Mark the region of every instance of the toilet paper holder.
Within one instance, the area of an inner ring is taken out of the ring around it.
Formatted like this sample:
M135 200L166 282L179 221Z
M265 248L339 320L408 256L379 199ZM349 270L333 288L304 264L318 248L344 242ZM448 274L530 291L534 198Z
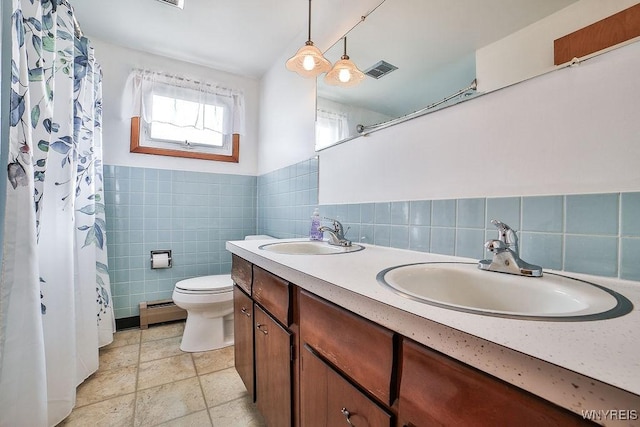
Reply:
M150 263L151 269L155 269L170 268L172 267L172 250L152 250L150 253ZM165 261L165 257L161 255L166 255L166 264Z

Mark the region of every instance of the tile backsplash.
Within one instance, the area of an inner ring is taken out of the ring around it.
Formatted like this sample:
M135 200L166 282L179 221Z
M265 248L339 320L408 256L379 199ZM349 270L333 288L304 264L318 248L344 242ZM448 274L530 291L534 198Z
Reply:
M231 258L225 247L226 240L239 240L250 234L266 234L280 238L307 237L313 209L319 206L321 217L337 218L348 228L347 237L354 241L392 247L481 259L488 257L483 247L485 241L498 235L490 220L499 219L519 232L521 258L547 268L640 281L640 192L553 196L425 200L331 205L318 205L318 158L313 158L257 177L116 166L105 166L104 170L109 266L115 313L117 319L138 315L138 302L170 298L176 281L195 276L230 272ZM150 250L172 249L174 265L171 269L150 270Z
M247 235L256 233L256 176L247 176L165 170L117 166L104 166L106 219L108 224L107 239L110 275L115 314L117 319L138 315L138 302L170 299L176 282L189 277L230 272L231 256L225 248L225 241L242 239ZM150 250L172 249L173 267L168 269L150 269Z
M321 216L339 219L349 230L346 237L358 242L479 259L488 257L483 248L484 241L497 237L497 232L489 220L499 219L518 231L521 257L528 262L541 265L545 268L634 280L640 280L640 192L578 195L557 195L551 196L401 201L395 202L329 205L319 205ZM258 232L281 238L308 236L311 212L317 205L317 158L258 177Z

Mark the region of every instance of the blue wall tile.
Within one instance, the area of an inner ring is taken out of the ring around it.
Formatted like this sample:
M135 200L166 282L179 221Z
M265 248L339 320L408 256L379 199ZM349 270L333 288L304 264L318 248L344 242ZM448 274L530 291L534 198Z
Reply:
M554 232L563 232L564 206L564 198L561 196L539 196L537 197L523 197L522 202L522 225L521 229L524 231Z
M321 215L340 219L349 230L347 237L354 241L479 259L488 257L483 248L484 241L495 236L495 231L488 221L495 217L519 231L521 255L524 260L547 268L640 280L640 193L559 196L427 200L318 206L318 158L313 159L256 177L109 166L105 167L105 200L108 226L107 237L116 318L138 314L137 302L169 297L176 281L197 275L228 273L232 256L225 249L225 240L241 239L248 234L267 234L282 238L308 236L312 210L319 206ZM148 264L149 250L167 247L174 251L175 267L167 270L150 270ZM620 271L618 271L618 252L620 252ZM622 236L633 236L618 239L619 228ZM618 227L618 210L621 220Z
M256 233L256 192L257 178L250 176L237 176L116 166L109 166L104 169L105 181L110 183L105 191L106 215L108 231L107 244L110 262L109 268L112 285L118 292L118 299L113 298L116 318L138 315L138 302L152 300L171 295L175 282L190 277L206 274L228 273L230 269L229 259L224 248L225 241L231 239L242 239L244 235ZM171 249L175 268L151 271L149 263L150 251L154 249ZM212 198L211 193L225 194L224 199ZM226 184L210 184L213 182L226 182Z
M409 231L409 249L424 252L429 252L430 248L430 238L431 228L427 226L410 226Z
M375 215L374 219L376 224L391 224L391 203L375 203Z
M522 259L532 264L541 266L544 269L550 269L561 270L563 263L563 237L561 234L543 233L533 233L523 232L519 234L520 254Z
M456 234L456 239L455 254L458 256L479 259L483 258L484 251L485 233L484 229L479 230L475 229L468 229L458 228Z
M619 194L594 194L592 195L571 195L566 197L566 233L597 235L618 235L619 203Z
M407 225L409 222L409 202L391 202L391 224L396 225Z
M457 227L468 228L484 228L485 224L485 199L475 198L471 199L459 199L457 202Z
M430 252L447 255L454 255L455 251L455 236L456 232L455 228L431 228L430 245Z
M409 249L409 226L391 226L390 245L391 247L403 249Z
M431 224L432 226L445 227L455 227L456 223L456 200L436 200L431 203L432 207Z
M621 238L621 268L620 277L624 279L640 281L640 238Z
M640 236L640 192L635 192L633 193L623 193L621 196L621 232L623 236Z
M603 276L616 277L618 273L618 239L613 237L591 236L583 236L567 235L565 239L565 259L564 270L569 271Z
M489 222L494 219L498 220L508 225L515 230L520 230L520 216L521 212L520 205L522 200L518 197L509 197L507 198L488 198L486 204L487 214L485 226L488 229L492 229L496 228Z
M431 201L410 201L410 212L409 223L412 225L427 226L431 225Z
M374 225L374 238L373 242L375 245L386 246L390 246L391 230L391 225Z

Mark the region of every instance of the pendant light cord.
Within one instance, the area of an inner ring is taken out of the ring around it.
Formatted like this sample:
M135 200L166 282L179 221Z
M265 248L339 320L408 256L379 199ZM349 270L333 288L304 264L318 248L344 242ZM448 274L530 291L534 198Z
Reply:
M308 17L308 41L311 41L311 0L309 0Z

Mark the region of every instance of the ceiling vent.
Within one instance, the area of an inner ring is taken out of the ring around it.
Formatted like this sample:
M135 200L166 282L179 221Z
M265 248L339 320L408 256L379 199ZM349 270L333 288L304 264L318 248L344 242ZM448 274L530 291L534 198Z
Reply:
M184 0L158 0L159 2L182 9L183 9L184 4Z
M365 71L364 70L364 74L376 79L379 79L397 69L397 67L383 60L381 60Z

